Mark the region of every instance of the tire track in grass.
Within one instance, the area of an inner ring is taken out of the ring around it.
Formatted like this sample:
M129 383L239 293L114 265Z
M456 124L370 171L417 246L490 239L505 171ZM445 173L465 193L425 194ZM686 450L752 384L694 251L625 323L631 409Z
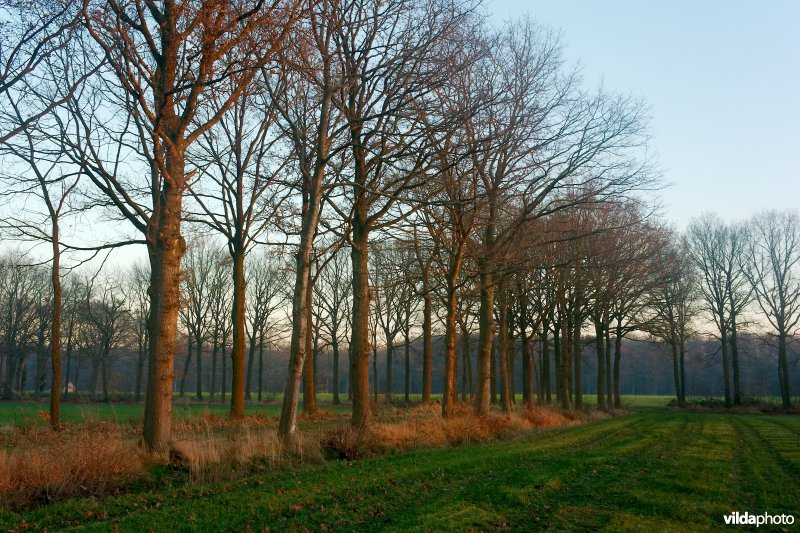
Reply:
M758 428L764 424L768 424L770 420L760 419L746 419L736 416L733 422L746 446L747 466L744 470L747 475L742 475L742 483L748 483L754 496L748 501L744 500L740 503L747 506L739 511L748 510L755 513L768 512L775 514L781 512L788 512L800 518L800 488L795 466L782 458L769 439L765 437Z

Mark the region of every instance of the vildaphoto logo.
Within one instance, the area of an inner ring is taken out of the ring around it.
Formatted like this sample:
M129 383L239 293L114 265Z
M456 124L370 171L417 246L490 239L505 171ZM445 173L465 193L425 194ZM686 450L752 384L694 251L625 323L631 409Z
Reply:
M781 514L771 515L767 513L757 514L752 514L748 512L741 513L739 512L735 512L723 516L726 525L747 525L759 527L762 525L792 525L796 522L794 516L790 514Z

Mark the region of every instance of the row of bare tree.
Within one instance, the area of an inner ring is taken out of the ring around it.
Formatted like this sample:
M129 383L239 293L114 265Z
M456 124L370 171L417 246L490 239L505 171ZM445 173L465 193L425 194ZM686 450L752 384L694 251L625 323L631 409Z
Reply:
M583 88L579 74L563 65L558 35L525 20L498 29L488 25L480 2L469 0L271 0L210 1L94 0L31 4L5 0L0 57L0 126L5 188L25 209L4 208L4 227L15 237L48 241L52 249L51 419L57 427L62 329L61 251L79 254L144 243L148 252L147 379L143 440L149 451L164 458L169 453L176 345L181 323L187 331L188 356L201 350L207 331L228 332L214 325L225 314L226 297L200 298L220 291L230 294L231 417L242 418L256 356L271 336L269 316L278 310L278 295L290 285L290 360L278 433L286 440L294 438L300 389L313 390L313 354L323 323L332 337L347 336L353 428L371 424L369 362L380 330L393 358L393 338L411 335L410 317L421 300L424 353L423 400L429 400L434 312L441 311L445 338L444 416L450 416L456 397L456 336L476 315L478 331L475 406L480 414L490 411L492 374L499 371L504 410L511 410L514 337L521 340L525 376L534 376L531 344L539 334L543 346L554 345L558 397L564 407L582 406L578 344L587 319L595 326L601 406L618 401L619 341L640 326L640 312L668 240L653 224L644 197L660 183L646 155L646 109L636 99ZM246 262L259 245L275 245L295 258L290 269L268 268L276 277L246 272L268 262ZM186 255L186 224L222 238L228 258L200 250ZM334 269L349 277L347 310L314 288ZM370 257L383 241L397 241L398 256L391 265ZM525 379L526 400L534 398L533 377ZM341 249L349 250L350 268L340 266ZM412 265L421 275L403 282ZM313 394L304 394L307 409L313 409ZM215 266L228 265L227 280ZM617 345L612 372L612 339Z

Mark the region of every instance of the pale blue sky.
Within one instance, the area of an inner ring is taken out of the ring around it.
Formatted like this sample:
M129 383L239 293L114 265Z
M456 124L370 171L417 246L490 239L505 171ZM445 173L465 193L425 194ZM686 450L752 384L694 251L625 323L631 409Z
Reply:
M742 219L763 208L797 208L800 203L800 38L800 0L752 1L538 0L489 0L487 7L500 22L528 13L537 22L562 31L566 60L581 63L586 84L597 85L602 81L607 88L643 97L651 107L652 145L657 152L666 180L675 184L663 193L666 218L680 226L704 211L715 211L728 220Z

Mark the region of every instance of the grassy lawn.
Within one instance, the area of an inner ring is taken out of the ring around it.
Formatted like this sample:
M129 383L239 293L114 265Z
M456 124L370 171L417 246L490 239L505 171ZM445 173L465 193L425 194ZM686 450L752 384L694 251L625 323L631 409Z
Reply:
M90 421L110 420L121 423L139 423L143 413L143 404L119 402L101 403L73 402L62 402L62 421L66 423L79 423ZM41 402L27 401L0 401L0 426L7 425L25 426L34 425L44 425L47 419L45 414L49 407L46 400ZM208 413L218 416L227 416L229 409L228 403L206 403L176 399L173 408L174 417L179 418L201 415ZM669 396L622 396L623 405L627 407L663 407L673 398ZM245 411L247 415L262 415L279 416L281 395L274 395L267 403L247 403ZM331 394L318 394L318 404L322 410L349 415L350 409L349 405L333 406ZM587 406L594 406L597 398L593 395L584 395L584 401ZM403 400L403 395L394 395L394 400L400 404ZM417 402L421 400L421 395L411 395L411 400ZM520 405L523 398L519 395L517 400ZM435 395L433 401L441 399ZM382 394L381 401L385 400Z
M117 402L103 403L63 402L61 410L61 418L64 423L77 423L106 420L122 423L138 423L143 415L143 403L131 403ZM0 426L7 425L24 426L46 424L46 413L50 405L46 402L20 401L0 401ZM173 416L178 419L206 414L226 417L230 409L228 403L201 403L176 400L173 405ZM276 416L280 414L280 401L272 399L269 403L247 403L245 409L245 415L265 415ZM330 399L322 397L318 401L323 410L339 413L350 413L350 406L333 406Z
M182 485L99 500L68 501L25 513L0 513L0 530L22 526L62 530L75 527L130 531L283 530L491 530L588 529L685 531L723 528L723 515L733 511L776 514L791 513L800 520L800 417L679 413L647 407L629 415L571 428L540 432L516 440L448 449L427 449L353 462L332 461L322 465L259 474L226 484Z

